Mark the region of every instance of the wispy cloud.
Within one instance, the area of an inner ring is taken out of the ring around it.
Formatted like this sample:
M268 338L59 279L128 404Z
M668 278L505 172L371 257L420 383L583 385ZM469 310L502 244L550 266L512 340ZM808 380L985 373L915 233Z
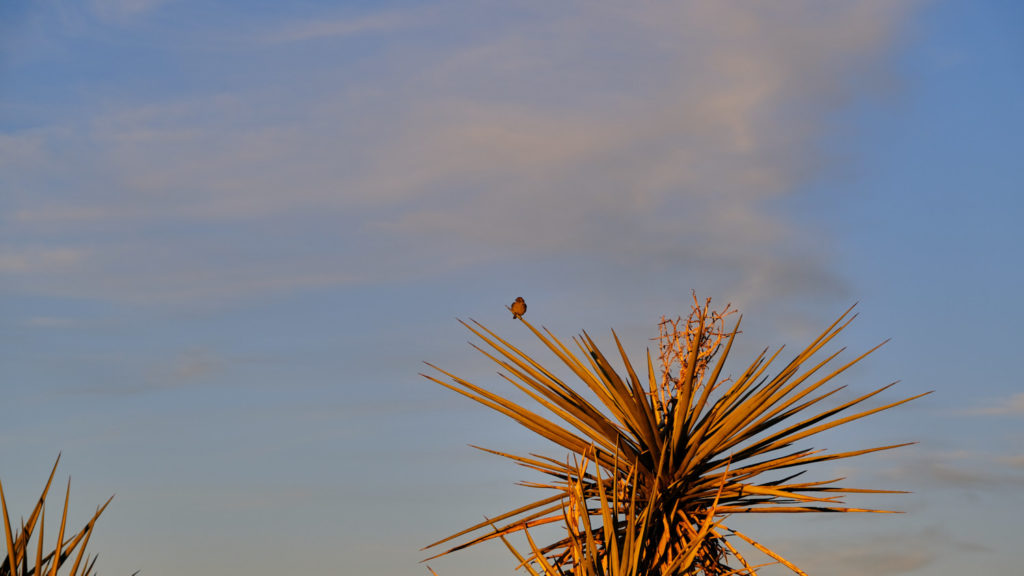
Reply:
M44 135L35 131L27 131L20 134L8 134L0 133L0 167L12 167L23 166L28 163L37 163L43 156Z
M912 573L940 561L944 552L971 553L975 554L989 552L989 548L979 543L954 536L944 529L932 527L897 536L862 535L858 537L847 537L840 541L819 539L794 543L791 548L799 551L799 566L809 573L825 573L835 576L850 576L868 574L883 576ZM786 556L796 561L797 554Z
M505 259L522 260L563 256L602 261L628 277L641 267L698 270L730 287L724 296L741 306L793 293L842 294L842 281L828 264L827 240L809 241L796 224L765 206L794 192L828 164L814 153L814 144L853 82L867 91L873 79L862 74L880 60L905 11L891 3L852 3L821 11L796 1L775 12L724 4L590 4L578 10L554 7L495 14L487 8L450 9L378 54L359 76L325 59L280 60L265 71L319 88L315 91L257 84L94 114L87 123L50 130L41 145L37 134L7 134L5 146L46 157L17 176L27 193L8 214L7 224L23 235L101 239L110 249L97 254L95 265L60 277L23 278L25 288L49 292L73 290L89 298L194 300L220 297L244 286L250 292L405 278ZM402 28L409 16L386 12L335 20L286 23L272 37L283 43ZM90 177L71 188L51 184L71 177Z
M290 22L280 25L278 29L262 36L261 41L270 44L288 43L330 38L342 38L360 34L388 32L410 25L411 18L409 14L396 12L388 12L364 16L325 18L315 18Z
M101 356L77 359L80 361L103 366L109 372L119 374L116 378L89 385L78 385L65 389L63 393L81 395L124 396L208 384L216 380L217 376L228 370L231 365L240 361L224 357L215 350L203 348L194 348L171 353L163 358L137 359L114 356Z
M82 248L68 247L44 247L30 246L8 247L0 246L0 275L37 275L66 273L75 268L79 268L88 255L88 251Z
M92 221L110 220L124 214L114 215L109 209L102 207L81 205L77 206L67 205L55 205L53 206L39 206L15 212L12 218L13 221L30 225L38 224L42 225L53 224L71 224Z
M986 402L979 406L966 409L961 413L972 416L1019 416L1024 415L1024 393L1017 393L1008 397L999 399L993 399Z
M94 11L98 16L104 19L118 20L147 13L152 11L172 1L173 0L92 0L91 4Z
M1014 456L1002 457L997 460L1004 465L1020 468L1024 468L1024 455L1016 455Z
M926 453L908 460L901 460L899 465L884 472L883 476L890 480L910 484L915 486L926 485L967 490L990 490L998 488L1012 488L1020 485L1022 479L1019 475L1007 470L1005 466L1017 466L1019 458L1002 455L958 450L959 451Z
M65 327L73 325L74 321L72 318L52 316L41 316L37 317L32 317L25 320L24 325L29 327L38 328L54 328Z

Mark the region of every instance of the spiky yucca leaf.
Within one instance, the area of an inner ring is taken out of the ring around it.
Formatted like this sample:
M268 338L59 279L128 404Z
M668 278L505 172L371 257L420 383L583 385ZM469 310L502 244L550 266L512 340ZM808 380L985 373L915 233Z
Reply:
M576 353L546 329L542 331L520 319L600 402L595 405L540 363L478 322L462 323L485 344L472 346L503 368L502 377L537 403L548 416L431 365L451 381L424 374L427 378L499 412L581 458L593 459L597 472L590 473L570 463L537 455L523 456L487 450L552 477L554 482L530 484L554 490L554 494L428 545L427 549L467 537L440 555L547 523L567 522L566 501L606 524L583 539L577 532L533 551L552 559L551 568L572 564L572 559L590 557L603 562L619 553L610 545L630 539L630 522L610 522L616 538L605 536L609 519L646 513L646 530L636 553L649 560L650 574L668 574L676 559L694 555L684 574L724 575L737 572L725 562L731 558L743 565L739 572L757 574L726 538L735 535L800 575L799 569L771 550L716 519L735 513L885 512L844 506L842 496L854 493L889 493L893 491L854 489L834 484L842 479L819 482L793 482L802 471L781 479L769 479L769 474L821 462L832 461L906 445L883 446L831 454L794 445L824 431L905 403L924 394L868 409L854 409L891 386L882 387L835 406L823 403L843 387L825 388L831 380L877 348L835 367L838 351L817 362L812 359L854 319L849 309L773 376L767 371L780 354L761 353L735 380L720 377L740 326L724 331L724 313L711 311L709 301L695 307L686 322L662 333L660 377L648 352L646 379L641 380L613 330L612 334L626 374L621 376L586 332L574 339Z
M92 572L96 558L84 556L94 525L113 497L99 507L86 525L74 535L65 539L65 530L67 522L70 487L70 479L66 491L57 539L54 548L44 555L45 504L60 458L59 455L44 488L27 522L23 521L18 529L12 531L12 526L1 482L0 484L0 510L2 514L7 555L0 567L0 576L56 576L59 570L74 553L75 557L68 576L89 576ZM38 526L38 534L32 568L29 564L30 549L29 541Z
M585 485L581 481L569 480L567 496L563 504L563 516L569 539L568 556L549 558L525 529L531 555L525 558L504 535L499 536L508 549L533 576L541 576L534 566L539 567L545 576L645 576L651 574L662 576L682 576L689 574L701 549L700 542L710 534L716 524L713 506L705 516L698 532L689 540L687 548L680 552L663 544L653 551L649 545L652 539L652 520L657 520L658 501L650 501L641 509L637 508L635 478L627 478L615 487L623 492L605 493L600 467L596 467L594 473L598 490L597 509L589 509ZM588 476L589 460L585 458L577 467L576 479ZM591 521L591 515L599 515L603 524L596 528ZM630 501L621 500L628 495Z

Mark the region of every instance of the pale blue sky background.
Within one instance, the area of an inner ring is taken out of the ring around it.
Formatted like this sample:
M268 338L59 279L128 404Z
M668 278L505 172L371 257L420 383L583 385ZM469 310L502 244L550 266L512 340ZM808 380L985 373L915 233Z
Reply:
M1024 9L1014 1L720 3L716 2L196 2L184 0L44 0L0 3L0 351L4 416L0 421L0 474L15 514L26 514L56 455L64 451L59 476L73 475L72 514L79 524L111 493L117 493L91 544L103 574L426 574L418 547L533 496L512 482L538 478L466 447L469 442L506 450L545 449L511 423L417 376L424 359L496 387L502 383L468 346L455 317L474 317L526 346L531 338L503 309L517 294L527 297L530 319L568 338L582 328L604 339L613 326L640 355L660 315L685 314L692 289L746 314L734 371L761 346L798 346L856 300L862 314L842 340L854 352L894 339L843 381L855 392L902 379L887 399L936 390L924 400L825 437L816 446L837 449L919 439L915 447L816 472L817 479L848 473L854 486L913 490L911 496L867 498L857 504L905 509L900 517L734 519L813 574L1013 574L1024 529L1024 394L1018 369L1024 274L1021 267L1024 104ZM444 576L512 573L513 559L497 544L431 563Z

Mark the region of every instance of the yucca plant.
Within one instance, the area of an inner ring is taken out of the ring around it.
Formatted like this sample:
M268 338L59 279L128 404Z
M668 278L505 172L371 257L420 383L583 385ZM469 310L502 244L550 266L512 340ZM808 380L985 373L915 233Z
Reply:
M55 546L44 548L45 512L46 499L53 480L60 457L58 456L41 495L27 521L23 520L13 527L2 486L0 482L0 509L2 513L7 554L0 568L0 576L56 576L59 570L74 555L69 576L88 576L93 573L96 556L85 556L85 551L96 522L114 496L97 509L91 519L80 531L65 539L70 489L69 480ZM35 547L30 546L29 542L38 528L38 534Z
M855 318L850 308L773 376L767 371L782 351L760 353L736 378L723 378L723 368L739 329L739 319L730 331L724 327L731 310L716 311L695 301L689 318L661 321L658 371L648 351L646 378L640 379L616 334L611 331L625 374L620 374L586 332L574 339L578 355L552 334L520 319L598 400L597 406L549 369L478 322L462 323L487 346L472 345L504 369L500 376L550 414L545 415L430 364L450 382L428 374L423 376L497 411L569 451L573 457L562 460L534 454L523 456L483 449L553 478L553 482L523 484L553 490L553 494L437 541L426 548L464 539L437 556L500 537L533 574L536 566L546 574L701 575L756 574L756 567L733 544L742 541L798 574L805 574L776 552L724 522L727 516L746 513L889 512L845 506L842 497L855 493L895 493L837 486L842 479L795 483L803 472L792 469L904 446L900 444L836 453L795 446L808 437L923 396L919 395L867 409L852 410L893 385L883 386L846 402L825 405L842 387L825 388L834 378L878 348L834 367L841 350L817 361L816 356ZM528 532L534 526L564 522L566 537L537 546ZM529 559L520 555L505 537L516 532L526 533L532 550ZM594 472L578 464L593 462Z

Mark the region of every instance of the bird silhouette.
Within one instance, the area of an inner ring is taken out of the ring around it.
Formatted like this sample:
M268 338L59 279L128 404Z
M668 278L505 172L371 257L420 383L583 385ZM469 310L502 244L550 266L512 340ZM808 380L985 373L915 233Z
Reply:
M510 308L513 314L513 319L518 319L522 317L525 313L527 309L527 305L522 297L517 297L515 301L512 303Z

